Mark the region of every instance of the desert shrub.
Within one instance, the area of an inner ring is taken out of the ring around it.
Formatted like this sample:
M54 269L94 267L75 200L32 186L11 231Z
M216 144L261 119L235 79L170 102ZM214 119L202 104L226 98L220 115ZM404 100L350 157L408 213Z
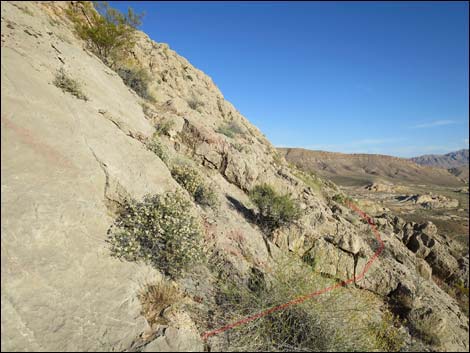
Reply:
M454 284L453 290L451 294L452 297L456 298L458 303L462 310L466 315L468 318L469 314L469 288L464 286L466 285L462 282L464 281L459 280L456 284Z
M144 14L136 14L130 7L126 15L113 8L105 1L92 3L95 5L96 11L93 7L91 2L85 1L81 1L76 6L71 5L67 13L70 19L74 22L76 31L79 37L86 41L89 48L107 65L112 67L117 56L128 51L134 46L135 42L134 36L136 28L140 25Z
M24 13L30 16L34 16L34 13L27 7L23 7L18 5L14 3L10 3L14 6L20 10Z
M243 128L235 122L233 121L229 123L219 126L216 130L216 132L220 133L230 138L234 138L235 136L239 134L243 134L245 132Z
M309 187L315 192L317 193L321 193L322 189L322 180L319 178L314 174L308 172L304 172L291 165L290 164L290 168L293 174L300 179Z
M194 197L199 187L203 182L201 177L197 171L197 170L187 165L176 165L172 168L171 173L174 179L185 189Z
M147 149L151 151L157 155L166 165L167 163L169 158L166 150L162 144L155 135L146 144Z
M108 232L109 236L108 241L110 245L112 255L128 261L145 261L169 275L175 277L179 275L193 264L197 263L203 259L202 246L202 235L198 224L190 212L190 204L180 193L167 193L163 195L146 196L141 202L130 200L126 201L121 212Z
M218 205L218 200L215 191L210 187L204 184L202 178L198 172L193 168L187 165L176 165L172 168L171 173L173 177L182 187L188 191L197 203L203 206L208 206L214 208Z
M385 311L382 315L380 322L371 322L368 326L369 330L368 334L372 336L375 340L375 344L381 351L392 352L396 352L401 350L405 343L405 337L403 332L399 330L401 324L397 316L395 316L389 311Z
M280 195L270 186L266 184L262 184L254 187L250 192L250 199L259 208L258 223L268 231L272 231L281 226L289 224L301 217L300 209L297 203L287 195Z
M412 336L418 338L423 342L429 345L439 346L441 344L442 336L447 334L435 328L439 326L440 322L439 315L434 312L430 309L424 309L420 308L413 314L417 315L416 319L410 322L410 329Z
M146 319L151 328L154 324L164 324L168 323L161 317L162 312L170 306L179 302L184 297L174 284L164 280L144 286L138 293L138 299L140 300L142 307L141 313Z
M199 100L195 97L193 97L187 100L187 102L189 107L194 110L199 110L197 109L205 105L204 102L203 102Z
M61 88L63 92L67 92L79 99L87 101L88 100L87 96L83 93L81 89L81 85L75 80L69 76L67 74L63 68L62 68L57 71L53 83L56 87Z
M174 121L170 120L166 120L164 121L159 123L155 125L156 133L159 135L169 135L170 130L172 129L174 125Z
M282 166L284 163L284 159L282 155L282 154L277 151L274 151L272 157L273 155L273 158L274 164L278 166Z
M239 152L243 153L250 153L250 149L249 146L239 143L235 143L231 145Z
M300 301L234 328L218 335L216 340L212 341L214 350L237 351L306 351L377 351L382 349L389 340L394 341L396 332L391 328L384 328L380 332L370 326L372 321L377 319L371 317L372 309L380 299L375 299L372 294L341 288L318 296L310 300ZM217 306L211 317L211 326L217 328L263 312L300 297L332 285L334 280L326 278L312 271L311 267L300 264L293 256L288 256L274 262L270 276L258 276L261 280L257 285L251 288L227 274L221 274L216 284L217 292L216 298Z
M353 202L353 199L348 196L344 195L345 194L337 193L339 194L335 194L332 198L332 200L338 203L345 205L347 205Z
M434 282L449 295L456 300L462 312L468 317L469 315L469 288L465 286L465 285L461 279L457 280L452 283L447 283L441 278L435 275L432 276Z
M304 254L303 255L301 258L304 263L310 266L314 270L316 265L314 256L313 256L312 252L309 251Z
M213 208L215 208L218 204L218 199L214 189L206 185L200 185L196 190L194 197L195 201L199 204L203 206L207 206Z
M124 83L133 90L141 97L149 100L153 100L153 98L149 92L148 87L150 80L150 75L145 69L141 68L129 68L121 67L116 70L117 74L121 77Z

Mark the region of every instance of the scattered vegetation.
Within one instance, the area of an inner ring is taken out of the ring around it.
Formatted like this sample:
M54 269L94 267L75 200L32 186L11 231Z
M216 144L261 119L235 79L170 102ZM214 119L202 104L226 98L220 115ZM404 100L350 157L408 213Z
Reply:
M270 186L266 184L262 184L254 187L250 193L250 199L259 208L258 222L264 229L270 232L281 226L289 224L301 217L300 209L296 202L287 195L280 195Z
M203 206L206 206L214 208L218 203L218 199L216 194L214 190L210 187L205 185L200 185L196 190L194 197L195 201L199 204Z
M230 138L234 138L236 135L245 133L244 129L237 123L235 121L231 121L230 123L219 126L216 130L216 132L220 133Z
M172 305L177 303L182 299L183 295L174 284L164 280L144 286L138 294L138 297L142 306L141 314L145 317L150 327L156 324L167 324L166 320L163 319L161 314L166 309Z
M107 65L113 68L116 59L132 49L135 43L134 35L137 27L141 25L144 14L137 14L130 7L126 15L113 8L105 1L93 2L96 10L93 7L91 2L85 1L81 1L74 5L70 6L67 13L70 19L74 22L76 31L80 38L86 41L89 48Z
M188 191L197 203L203 206L208 206L214 208L217 206L218 202L217 196L212 188L204 184L202 178L197 171L193 168L187 165L176 165L172 168L171 173L174 179L184 188Z
M469 288L465 287L464 283L460 280L455 283L451 284L447 283L436 275L433 275L432 278L435 283L448 294L457 301L458 304L463 313L468 317L469 315Z
M335 194L332 198L332 200L336 202L341 204L346 205L349 203L353 203L354 201L353 199L348 196L345 195L341 193L337 193L339 194Z
M193 96L192 98L187 100L188 105L191 109L196 110L201 107L205 105L203 101L198 100L197 98Z
M79 99L87 101L88 99L86 95L82 91L80 84L75 80L68 75L62 67L56 74L53 84L57 87L62 89L62 91L67 92Z
M418 320L414 320L411 329L412 335L418 338L423 342L430 345L439 346L441 342L442 333L436 330L440 325L440 321L437 315L428 309L427 312L423 312L422 317Z
M188 165L176 165L172 168L171 173L175 180L194 197L199 187L203 182L201 177L195 169Z
M320 178L313 174L308 172L304 172L290 165L290 168L292 172L295 176L301 180L316 193L321 193L322 189L322 182Z
M230 330L218 336L218 346L213 350L236 351L377 351L383 349L400 349L403 336L386 315L382 317L371 317L368 313L374 312L375 300L372 295L339 288L311 300L307 300L284 308ZM272 275L269 279L255 271L248 281L248 285L244 285L228 276L221 275L218 284L217 306L213 318L213 327L219 327L230 322L234 322L253 314L262 312L332 284L333 280L322 277L312 271L310 267L299 265L294 258L285 258L274 265Z
M239 152L243 153L250 153L250 149L249 146L239 143L235 143L231 145Z
M193 265L203 260L202 243L202 234L198 224L190 211L190 204L180 193L167 193L163 195L146 196L141 202L130 200L126 201L121 212L113 225L108 232L112 255L128 261L144 261L161 270L172 277L176 277Z
M381 321L377 322L373 322L369 323L368 328L369 334L375 338L377 348L381 351L390 352L395 352L399 351L403 346L405 342L405 338L403 333L398 329L401 325L399 318L391 313L390 311L385 311L382 315Z
M278 151L274 151L273 154L272 153L274 163L278 166L282 166L283 164L283 159L282 155Z
M154 153L166 164L168 163L168 155L166 150L163 145L158 139L156 135L154 133L154 136L148 141L146 145L147 149L153 152Z
M25 6L25 7L20 6L14 3L10 3L24 13L30 16L34 16L34 14L29 8Z
M155 126L156 132L159 135L169 135L170 130L174 127L174 121L170 120L166 120L160 123L159 123Z
M121 77L124 83L133 90L141 97L148 100L152 100L154 99L150 93L148 86L150 82L150 75L145 69L141 68L131 68L121 67L116 70L117 74Z
M456 298L462 310L466 315L468 318L469 314L469 288L464 285L462 281L458 281L460 282L454 285L454 293L450 294L455 298Z

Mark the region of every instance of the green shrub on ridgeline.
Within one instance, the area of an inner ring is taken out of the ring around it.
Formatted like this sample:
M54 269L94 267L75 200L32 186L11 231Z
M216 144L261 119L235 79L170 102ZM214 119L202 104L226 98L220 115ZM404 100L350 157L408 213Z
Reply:
M108 2L104 1L96 1L92 3L88 1L79 1L69 7L67 14L74 24L78 36L86 42L88 47L108 66L114 68L115 62L134 47L136 28L142 23L143 13L139 14L135 13L131 7L126 14L124 14L109 6Z

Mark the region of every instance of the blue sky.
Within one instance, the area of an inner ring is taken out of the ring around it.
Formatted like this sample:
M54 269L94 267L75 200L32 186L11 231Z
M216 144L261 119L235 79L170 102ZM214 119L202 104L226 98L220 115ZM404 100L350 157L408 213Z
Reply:
M157 42L164 42L212 78L227 99L268 137L275 146L300 147L350 153L378 153L407 157L431 153L443 153L462 148L468 148L469 106L469 67L468 27L469 5L464 2L223 2L110 2L113 6L125 11L129 5L138 11L146 11L146 16L141 29Z

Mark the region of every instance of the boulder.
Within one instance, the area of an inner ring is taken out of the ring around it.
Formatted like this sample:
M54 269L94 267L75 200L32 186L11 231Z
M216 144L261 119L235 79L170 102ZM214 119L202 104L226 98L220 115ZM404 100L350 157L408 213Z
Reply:
M318 239L315 243L310 253L314 260L315 266L315 271L335 277L341 280L346 280L352 278L354 275L354 259L352 255L339 249L332 244L322 239Z
M204 345L200 338L192 331L180 328L169 327L164 330L163 335L159 336L144 347L143 352L200 352L204 351Z

